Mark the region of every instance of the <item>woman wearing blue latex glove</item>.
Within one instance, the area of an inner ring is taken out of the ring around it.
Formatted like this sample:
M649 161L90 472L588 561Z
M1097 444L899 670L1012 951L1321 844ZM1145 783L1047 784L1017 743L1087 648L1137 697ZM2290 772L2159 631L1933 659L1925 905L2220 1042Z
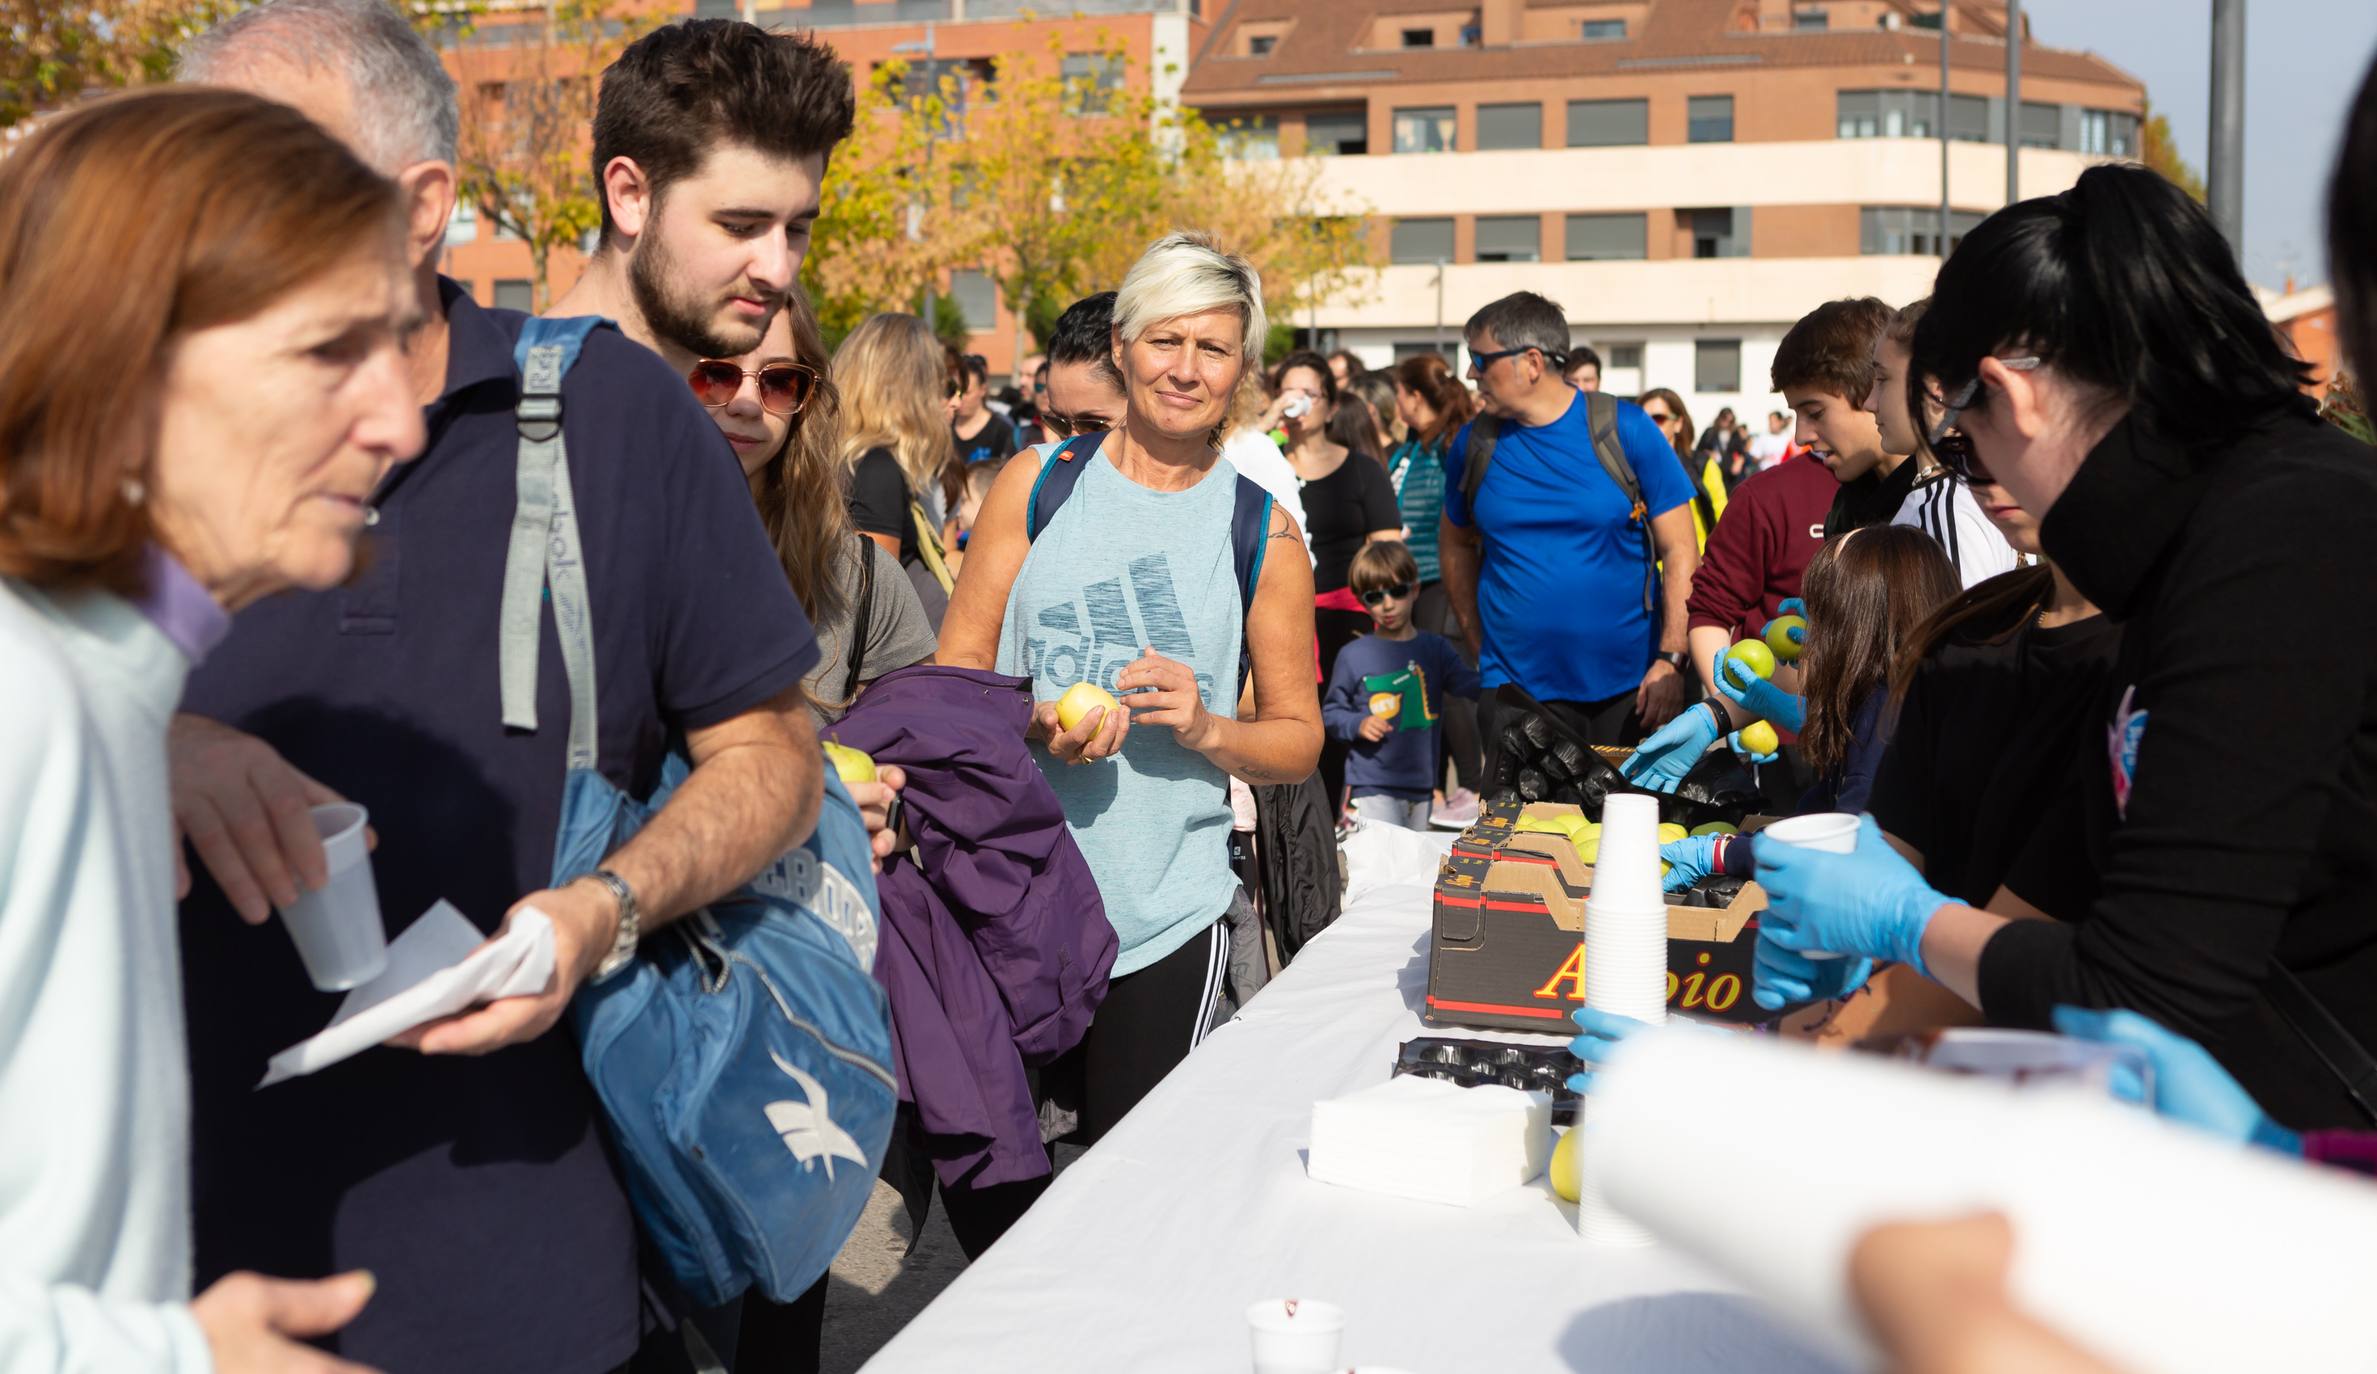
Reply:
M2127 1046L2145 1053L2153 1073L2153 1109L2160 1115L2198 1128L2226 1140L2260 1146L2297 1156L2303 1152L2302 1138L2271 1120L2240 1084L2200 1045L2133 1011L2086 1009L2067 1005L2054 1008L2053 1023L2060 1033L2089 1041Z
M1627 782L1652 790L1672 793L1710 747L1723 736L1725 723L1720 704L1711 700L1686 709L1640 743L1619 771Z
M1578 1093L1589 1093L1593 1075L1589 1070L1599 1068L1616 1048L1629 1038L1651 1028L1647 1022L1590 1008L1580 1008L1571 1013L1573 1021L1584 1032L1570 1041L1570 1052L1589 1069L1572 1075L1567 1080L1567 1087Z
M1786 953L1832 952L1851 962L1864 957L1909 963L1926 976L1935 976L1927 959L1926 932L1938 914L1948 909L2000 923L2006 918L1970 911L1928 887L1920 873L1891 846L1871 816L1864 816L1851 854L1834 854L1796 845L1769 843L1756 847L1755 876L1769 898L1758 936L1761 952L1769 943ZM1774 960L1759 962L1752 990L1759 1005L1774 1009L1793 999L1796 988ZM1973 994L1945 978L1940 978L1970 1000Z
M1716 691L1753 718L1766 720L1780 730L1798 733L1805 728L1805 700L1759 676L1740 660L1727 656L1719 662Z

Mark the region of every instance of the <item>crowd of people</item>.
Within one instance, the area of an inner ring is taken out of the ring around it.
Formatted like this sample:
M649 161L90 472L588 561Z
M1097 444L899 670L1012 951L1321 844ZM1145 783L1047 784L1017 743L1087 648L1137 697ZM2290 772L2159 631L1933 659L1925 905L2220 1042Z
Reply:
M1049 1185L1052 1141L1095 1144L1295 952L1243 859L1289 860L1269 813L1418 829L1464 824L1510 783L1505 734L1532 714L1629 756L1624 778L1656 791L1745 765L1774 810L1866 813L1850 854L1704 834L1665 847L1671 887L1730 872L1766 888L1754 995L1776 1013L1894 978L1937 985L1981 1020L2144 1045L2166 1114L2273 1150L2342 1161L2377 1122L2377 714L2377 570L2353 532L2377 516L2377 455L2324 424L2208 216L2154 172L2114 165L1989 217L1946 260L1928 301L1820 303L1782 341L1764 435L1722 410L1703 432L1672 388L1617 398L1555 301L1521 291L1475 312L1460 361L1297 351L1273 360L1259 268L1195 231L1163 237L1112 287L1071 304L1007 390L913 314L876 314L831 348L797 280L833 156L856 120L848 71L820 41L713 18L656 28L603 73L592 131L600 245L550 317L601 317L564 375L522 374L523 315L484 308L437 267L456 193L456 91L434 50L381 0L265 0L190 42L176 84L98 100L46 119L0 169L0 1022L0 1369L680 1371L701 1351L769 1370L816 1367L826 1286L698 1311L656 1269L563 1017L574 996L807 840L829 790L817 740L898 719L880 769L839 783L866 822L884 905L1007 914L981 967L1003 995L1062 976L1061 1015L986 1032L1003 1043L998 1129L959 1129L941 1077L905 1081L886 1173L920 1210L937 1191L970 1257L992 1246ZM332 1014L271 917L329 881L313 807L363 805L391 934L441 900L495 939L533 907L554 937L547 985L429 1022L338 1068L258 1091L265 1062ZM1878 1236L1857 1267L1876 1330L1912 1364L1949 1360L1995 1321L1894 1276L2005 1242L1984 1225ZM2337 299L2351 359L2377 363L2377 73L2356 106L2331 201ZM582 876L552 881L564 779L581 768L640 798L682 772L647 825ZM894 1030L981 1020L881 968ZM1620 1054L1633 1025L1587 1016L1580 1057Z

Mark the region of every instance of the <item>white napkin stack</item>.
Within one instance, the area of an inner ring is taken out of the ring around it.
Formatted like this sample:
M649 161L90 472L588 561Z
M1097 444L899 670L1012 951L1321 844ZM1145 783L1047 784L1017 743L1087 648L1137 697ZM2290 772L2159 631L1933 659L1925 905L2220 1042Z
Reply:
M273 1056L258 1089L334 1065L423 1023L499 998L540 993L550 984L555 964L554 936L548 916L530 906L516 913L502 937L491 942L450 904L441 900L388 945L386 968L377 978L350 991L327 1027L313 1037Z
M1493 1085L1466 1088L1442 1080L1399 1075L1387 1083L1313 1105L1308 1176L1323 1182L1426 1201L1467 1206L1543 1174L1550 1150L1550 1095Z

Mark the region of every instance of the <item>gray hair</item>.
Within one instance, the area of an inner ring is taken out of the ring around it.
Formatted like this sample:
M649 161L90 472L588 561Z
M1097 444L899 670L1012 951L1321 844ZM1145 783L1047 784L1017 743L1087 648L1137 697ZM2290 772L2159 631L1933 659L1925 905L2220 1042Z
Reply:
M1556 303L1534 292L1518 292L1487 304L1470 317L1464 327L1465 338L1490 331L1502 349L1539 349L1555 369L1564 368L1572 341L1563 309Z
M459 127L456 86L433 47L388 0L265 0L192 39L180 54L176 79L195 84L220 84L259 59L283 61L309 71L343 72L353 93L357 133L367 146L358 149L379 171L392 175L416 161L456 161Z
M1206 234L1176 231L1151 245L1125 276L1114 301L1114 325L1119 337L1127 343L1162 321L1229 307L1239 311L1245 324L1241 354L1259 362L1268 328L1259 273L1243 257L1220 250Z

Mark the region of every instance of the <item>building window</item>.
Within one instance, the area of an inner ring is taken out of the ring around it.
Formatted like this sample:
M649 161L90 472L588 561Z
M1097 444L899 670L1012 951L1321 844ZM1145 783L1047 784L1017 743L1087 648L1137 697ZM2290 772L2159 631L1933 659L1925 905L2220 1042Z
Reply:
M2120 158L2138 156L2138 118L2134 115L2122 112L2090 109L2080 113L2080 152L2091 155Z
M1450 218L1397 219L1391 230L1390 261L1396 264L1432 264L1450 261L1453 257L1454 221Z
M1398 154L1450 152L1456 150L1455 113L1452 107L1425 107L1413 109L1397 109L1393 115L1393 151Z
M1571 261L1641 260L1647 257L1647 215L1641 213L1621 214L1571 214L1566 216L1564 225L1565 259Z
M534 308L534 290L532 281L522 279L501 279L494 282L492 303L495 308L531 312Z
M1734 102L1732 96L1707 96L1688 98L1688 143L1733 142L1734 132Z
M953 119L963 116L974 93L988 88L993 78L992 66L982 59L917 59L909 62L902 80L902 96L911 102L937 96L943 100L946 113ZM1067 74L1071 72L1071 59L1067 59Z
M1542 144L1543 115L1540 103L1481 104L1477 111L1477 145L1480 150L1539 149Z
M1310 154L1362 155L1367 153L1367 115L1358 113L1313 114L1306 117L1306 147Z
M1690 233L1692 248L1691 256L1698 259L1746 257L1750 255L1750 210L1746 207L1683 210L1677 213L1684 217Z
M1114 96L1123 86L1125 62L1121 55L1108 53L1070 54L1063 59L1061 73L1067 88L1068 111L1078 114L1103 114L1111 109Z
M1867 255L1943 256L1938 241L1938 213L1936 207L1863 207L1860 217L1860 253ZM1951 211L1949 231L1950 250L1985 217L1976 212Z
M1601 349L1606 367L1610 369L1640 369L1643 364L1644 344L1640 342L1605 343Z
M1623 40L1626 36L1626 22L1622 19L1588 19L1581 22L1581 37L1583 41L1591 42Z
M1836 95L1836 133L1839 138L1909 137L1928 138L1936 136L1937 93L1932 91L1878 90L1843 90Z
M1435 47L1435 33L1433 29L1423 28L1421 29L1403 29L1400 34L1400 46L1407 49L1430 48Z
M972 333L986 332L995 327L997 314L997 295L995 282L986 272L975 269L958 269L951 272L949 295L959 309L965 328Z
M1234 117L1217 132L1224 156L1239 160L1258 161L1276 160L1280 156L1277 119L1269 115Z
M2062 107L2055 104L2024 101L2021 106L2018 143L2021 147L2051 149L2061 147Z
M1530 216L1480 216L1476 222L1475 260L1479 262L1536 262L1541 260L1541 217Z
M1278 36L1273 34L1262 34L1260 35L1250 35L1247 40L1247 55L1257 57L1270 55L1275 48Z
M1695 391L1702 394L1739 392L1741 377L1741 342L1737 339L1701 339L1695 341Z
M1647 99L1616 100L1571 101L1567 107L1567 145L1572 147L1647 145Z
M1829 29L1829 15L1824 9L1796 9L1792 15L1792 30L1797 31L1821 31Z
M475 203L467 199L457 200L445 232L444 240L447 245L465 244L475 241L478 235L478 216Z
M1986 143L1996 141L1990 136L1991 102L1987 97L1960 95L1951 95L1947 118L1948 135L1951 140Z

